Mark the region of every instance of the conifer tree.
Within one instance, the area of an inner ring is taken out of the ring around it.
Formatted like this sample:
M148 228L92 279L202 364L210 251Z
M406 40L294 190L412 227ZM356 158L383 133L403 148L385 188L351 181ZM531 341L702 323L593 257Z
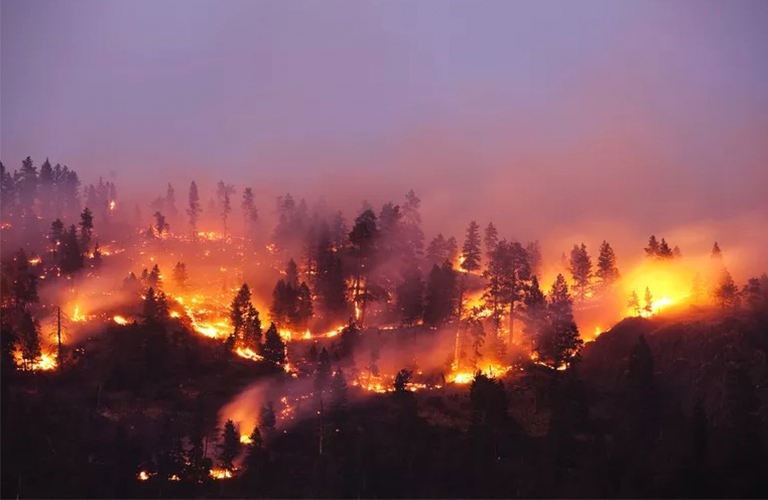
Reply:
M653 302L653 298L650 290L647 286L645 290L644 301L644 311L649 315L651 314L653 310L652 306Z
M646 253L646 257L654 259L658 258L659 250L659 243L656 238L655 235L651 235L649 239L648 246L644 249Z
M466 236L462 249L462 253L463 259L460 266L466 273L471 273L480 269L481 265L481 254L480 243L479 226L475 221L471 221L467 229Z
M640 316L641 308L639 298L636 292L632 290L627 306L634 312L635 316Z
M424 306L424 284L419 270L417 266L413 265L408 268L404 275L403 281L397 288L397 308L400 314L401 321L405 325L414 325L422 318Z
M612 248L608 242L604 240L600 247L596 275L600 282L600 286L602 289L606 289L615 283L619 278L619 272L616 263L616 257Z
M199 199L198 189L195 181L192 181L189 188L188 197L188 207L186 211L188 218L189 224L193 239L196 240L198 236L197 223L198 225L199 218L202 211Z
M91 210L86 206L81 215L80 226L81 227L80 234L80 242L82 251L87 252L92 237L94 224L93 223L93 216Z
M573 319L572 306L572 301L565 278L560 274L553 285L549 295L548 308L548 324L544 331L537 336L534 348L540 362L545 364L554 370L563 366L568 366L579 359L579 351L583 343L579 336L578 329Z
M186 265L181 262L177 262L174 268L173 277L177 287L184 291L187 287L188 275L186 269Z
M283 366L286 360L285 344L278 332L275 323L271 323L271 324L265 335L265 342L262 351L263 355L266 360L279 366Z
M723 270L720 280L715 290L715 298L719 304L723 309L734 306L736 298L737 298L738 290L731 275L727 270Z
M239 455L241 448L240 438L233 422L230 418L225 424L222 435L222 442L219 446L219 452L218 457L221 468L231 472L235 470L234 459Z
M484 243L485 247L486 255L489 259L499 240L498 235L498 230L492 222L489 222L485 229L484 234Z
M575 245L571 251L569 265L569 270L573 278L574 286L578 291L579 300L583 302L586 300L589 289L592 276L592 262L585 245L582 242L581 246Z
M39 361L42 353L40 339L39 325L28 310L24 310L19 325L19 333L20 349L22 361L22 367L26 370L31 370L34 365Z

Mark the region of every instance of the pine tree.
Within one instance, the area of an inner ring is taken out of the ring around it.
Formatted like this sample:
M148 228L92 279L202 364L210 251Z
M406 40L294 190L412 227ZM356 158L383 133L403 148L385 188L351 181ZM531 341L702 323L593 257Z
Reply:
M182 290L186 290L187 286L188 277L185 264L181 262L177 262L174 268L173 277L177 287Z
M672 250L664 238L662 238L659 245L657 257L660 259L671 259L675 257Z
M462 249L462 253L463 259L460 265L461 269L468 273L471 273L480 269L481 265L481 256L480 243L479 226L475 221L471 221L468 227L465 240Z
M490 257L492 253L499 241L498 234L498 230L492 222L489 222L485 229L484 234L484 243L486 252L486 256Z
M722 261L722 252L719 246L718 242L715 242L712 249L711 254L711 258L718 261Z
M447 243L441 232L436 237L432 239L427 248L426 255L428 261L432 264L436 264L440 265L443 262L448 259Z
M269 439L273 433L276 425L276 419L273 402L272 401L268 401L261 407L259 417L259 425L263 434L266 439Z
M564 366L568 366L579 359L579 351L583 343L579 336L578 329L573 319L572 306L572 300L568 291L568 287L564 277L559 274L550 291L548 309L548 324L544 331L537 336L534 348L540 362L554 369Z
M37 186L38 182L37 175L37 170L29 156L22 163L22 167L19 173L20 177L16 183L18 187L18 200L22 215L26 218L34 216L34 206L37 195Z
M84 260L83 254L81 250L75 226L71 225L68 232L63 239L61 247L61 257L60 266L62 271L67 274L71 274L83 268Z
M274 322L271 324L265 335L265 342L262 351L265 359L270 362L280 366L284 365L286 360L286 351L285 344L278 332Z
M81 227L80 241L82 252L87 252L92 237L94 224L93 223L93 217L92 213L87 206L83 211L81 215L80 227Z
M149 322L158 320L158 309L156 297L154 289L151 286L147 291L144 299L143 310L143 314L145 321Z
M528 255L528 258L531 271L531 274L538 277L541 276L543 260L541 252L541 248L538 240L534 240L526 246L526 251Z
M252 188L246 187L243 192L241 207L243 213L244 223L244 235L248 236L250 227L258 218L257 212L254 203L254 196Z
M169 228L169 224L166 222L166 218L159 210L154 213L155 222L154 229L156 233L161 238L163 234L168 232Z
M189 188L188 199L188 207L186 210L193 239L196 240L198 235L197 224L202 210L200 205L198 189L196 183L192 181Z
M574 286L578 291L578 295L580 302L585 302L589 289L592 276L592 264L591 259L587 252L586 246L582 243L580 247L575 244L571 251L569 265L569 270L573 278Z
M217 185L217 196L220 212L223 224L224 236L226 238L228 229L227 222L232 209L230 196L234 194L235 190L234 186L226 184L221 180Z
M659 252L659 244L655 236L656 235L651 235L649 239L648 246L644 249L648 258L657 259Z
M219 446L219 452L218 456L220 467L230 472L235 470L234 459L239 455L241 448L240 438L232 420L228 420L226 421L222 435L222 442Z
M244 320L243 331L243 342L244 346L257 352L261 350L262 327L258 312L252 304L249 304Z
M422 318L424 306L424 284L418 266L412 265L405 273L403 281L397 288L397 308L400 314L402 323L406 325L414 325Z
M434 327L440 326L448 322L455 312L456 288L456 276L450 264L446 263L441 267L434 265L428 277L424 304L424 322L428 325Z
M39 361L42 353L40 339L39 325L28 310L24 310L19 325L19 333L20 349L22 361L22 366L24 370L31 370L35 364Z
M524 297L523 321L524 325L523 330L524 337L529 344L533 345L537 336L547 327L547 305L546 296L540 288L538 278L534 275Z
M715 298L723 309L734 306L738 291L733 279L727 270L723 270L719 283L715 289Z
M600 286L602 289L606 289L615 283L619 278L619 272L616 265L616 257L612 248L608 242L604 240L600 247L596 275L600 282Z
M650 290L649 287L646 287L645 291L644 300L644 304L645 302L644 308L643 308L646 314L650 315L653 311L653 298Z
M249 312L249 308L252 307L251 300L251 293L247 283L244 283L233 300L230 306L230 319L233 327L231 345L242 345L245 335L245 328L246 322Z
M630 298L627 304L628 307L634 312L635 316L640 316L641 308L639 298L636 292L632 291L630 295Z

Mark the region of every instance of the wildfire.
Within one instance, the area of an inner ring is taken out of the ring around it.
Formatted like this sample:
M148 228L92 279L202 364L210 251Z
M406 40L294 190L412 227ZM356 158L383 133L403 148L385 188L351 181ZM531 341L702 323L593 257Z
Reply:
M674 301L665 296L658 300L653 301L651 304L650 310L646 309L641 309L640 314L641 317L647 318L655 315L665 308L673 304Z
M72 321L78 322L82 322L87 320L87 317L81 314L79 305L75 305L72 317Z
M236 354L241 357L251 360L256 361L260 361L264 359L261 355L257 354L256 352L249 348L238 347L236 350Z
M116 324L121 325L126 325L128 324L128 320L124 317L119 315L114 315L113 320Z
M240 439L241 444L248 445L252 444L253 441L252 440L249 435L241 434Z
M150 479L150 475L148 472L141 470L138 475L138 479L141 481L148 481L146 480Z
M35 266L36 265L40 264L42 261L41 257L37 256L28 260L29 265Z
M512 366L506 366L490 363L485 366L480 368L476 371L458 370L451 373L447 378L447 381L461 385L470 383L475 379L475 374L479 371L486 376L492 378L496 378L502 376L511 370Z
M110 211L114 211L116 207L116 202L115 200L111 200L109 203L109 209Z
M210 470L210 476L214 479L220 480L232 478L234 475L232 470L219 468L215 468Z

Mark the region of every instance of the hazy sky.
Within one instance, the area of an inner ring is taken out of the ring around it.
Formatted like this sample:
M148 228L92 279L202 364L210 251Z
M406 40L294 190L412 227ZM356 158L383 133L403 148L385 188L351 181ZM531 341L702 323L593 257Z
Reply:
M735 219L768 214L768 1L704 1L386 1L1 0L1 130L3 163L15 169L28 154L39 164L46 156L80 171L87 182L112 174L123 192L174 179L182 190L192 177L209 186L220 178L240 186L253 185L269 209L276 189L315 198L320 192L332 203L342 195L357 207L364 197L377 204L413 188L424 198L425 218L438 229L455 232L471 218L496 220L506 232L534 236L543 222L579 234L596 221L630 221L640 234L668 230L682 224L725 221L733 232ZM145 196L161 194L154 186Z

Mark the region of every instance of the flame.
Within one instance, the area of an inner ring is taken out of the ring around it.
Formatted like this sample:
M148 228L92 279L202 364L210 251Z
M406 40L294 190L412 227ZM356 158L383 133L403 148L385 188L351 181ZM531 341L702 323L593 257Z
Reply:
M470 383L474 380L476 372L479 371L486 376L492 378L496 378L502 376L511 370L512 366L505 366L492 363L488 363L484 366L480 367L476 371L466 370L456 370L447 376L447 381L462 385Z
M114 211L116 207L116 202L115 200L111 200L109 203L109 209L110 211Z
M249 435L241 434L240 439L241 444L248 445L252 444L253 441L252 440Z
M81 314L79 305L75 305L72 317L72 321L78 322L82 322L87 320L86 316L82 315Z
M119 315L115 315L113 318L113 321L119 325L126 325L128 324L128 320L124 317Z
M141 470L138 475L138 479L141 481L146 481L150 478L150 474L145 471Z
M234 476L233 471L226 469L219 468L215 468L210 470L210 476L214 479L220 480L232 478Z
M28 263L33 266L40 264L42 261L41 257L37 256L28 260Z
M236 350L236 354L241 357L251 360L256 361L260 361L264 359L261 355L257 354L256 352L249 348L238 347Z

